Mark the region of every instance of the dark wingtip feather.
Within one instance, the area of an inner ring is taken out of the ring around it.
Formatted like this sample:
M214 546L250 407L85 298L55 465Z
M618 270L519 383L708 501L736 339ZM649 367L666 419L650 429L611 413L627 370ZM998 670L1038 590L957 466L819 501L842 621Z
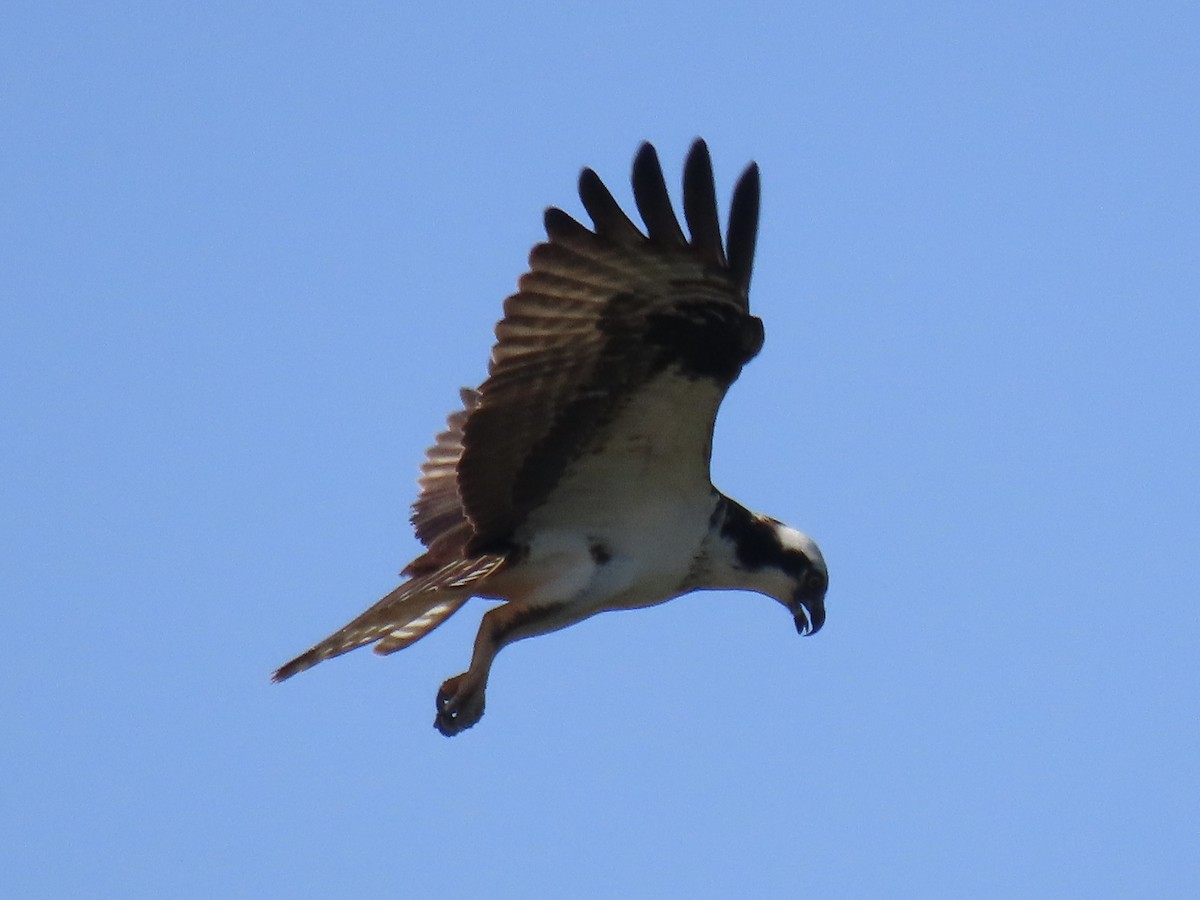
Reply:
M647 142L642 144L634 160L632 175L632 183L635 201L641 216L647 228L651 240L674 246L683 246L687 243L673 210L657 154L653 146Z
M720 229L711 159L706 143L698 138L692 145L685 164L683 183L683 206L692 244L708 263L721 267L726 264Z
M581 171L578 187L580 198L589 216L592 220L596 233L615 242L624 244L639 243L645 240L645 236L628 217L596 173L590 168L585 168Z
M735 188L732 201L726 242L728 252L729 268L744 291L748 291L752 272L758 225L761 188L759 170L756 163L751 163L740 178Z
M556 207L550 207L545 210L544 217L544 226L548 237L552 240L558 239L568 241L583 234L590 234L589 230L567 213Z

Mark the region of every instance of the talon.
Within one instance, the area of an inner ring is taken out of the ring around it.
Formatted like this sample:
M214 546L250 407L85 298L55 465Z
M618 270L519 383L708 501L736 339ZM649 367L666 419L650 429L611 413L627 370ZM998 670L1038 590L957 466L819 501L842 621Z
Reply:
M468 681L465 674L447 680L439 689L436 700L437 714L435 720L435 728L445 736L453 736L475 725L482 717L484 710L484 691L482 687L476 687Z

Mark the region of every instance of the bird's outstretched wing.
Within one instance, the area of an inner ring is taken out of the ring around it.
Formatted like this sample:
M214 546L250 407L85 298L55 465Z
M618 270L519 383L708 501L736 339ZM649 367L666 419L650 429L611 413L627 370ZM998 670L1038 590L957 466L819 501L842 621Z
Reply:
M635 201L646 227L645 235L630 221L594 171L583 169L578 193L594 227L590 230L556 207L544 214L548 240L535 246L517 293L506 299L486 382L464 404L430 452L413 518L418 535L431 550L422 559L433 565L453 554L468 557L500 546L584 455L600 447L641 446L651 428L655 452L679 455L706 487L713 421L725 391L762 345L762 324L748 312L748 293L756 238L760 190L757 166L749 166L735 188L726 240L722 243L710 156L703 141L694 142L685 165L683 205L690 241L675 216L655 150L644 143L634 161L632 180ZM638 471L624 471L626 489L638 491ZM642 402L636 413L630 411L635 396Z

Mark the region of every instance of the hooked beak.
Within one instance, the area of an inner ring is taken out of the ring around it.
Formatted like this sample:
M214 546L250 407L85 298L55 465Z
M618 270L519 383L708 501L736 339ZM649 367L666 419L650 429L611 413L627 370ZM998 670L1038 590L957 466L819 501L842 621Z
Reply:
M803 635L812 635L819 631L824 624L826 615L822 595L798 600L797 604L793 611L795 623L798 634Z

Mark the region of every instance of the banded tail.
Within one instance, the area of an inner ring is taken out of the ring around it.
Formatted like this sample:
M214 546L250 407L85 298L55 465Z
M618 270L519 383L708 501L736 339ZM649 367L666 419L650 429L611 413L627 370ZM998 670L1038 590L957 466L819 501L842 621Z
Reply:
M429 633L451 616L472 596L475 584L501 567L505 561L504 556L487 555L471 559L455 561L429 573L417 576L400 585L355 619L311 648L279 668L272 676L272 682L280 682L323 661L375 642L375 652L386 655L407 647Z

